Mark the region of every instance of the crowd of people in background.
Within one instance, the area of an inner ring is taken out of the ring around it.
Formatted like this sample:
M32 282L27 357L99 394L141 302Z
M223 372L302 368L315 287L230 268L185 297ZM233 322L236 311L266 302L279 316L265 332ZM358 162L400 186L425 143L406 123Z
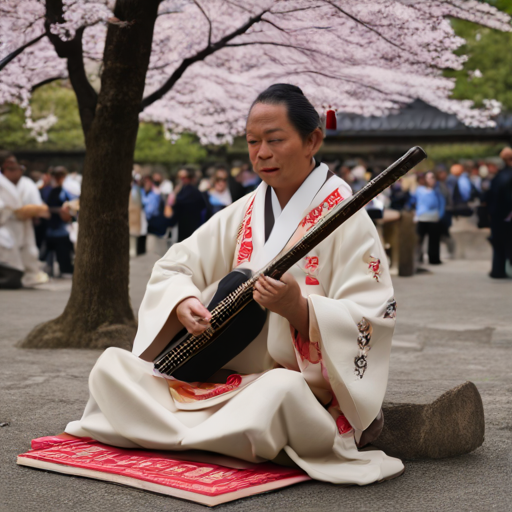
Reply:
M159 172L143 175L134 170L130 199L129 213L130 233L136 239L135 252L138 256L146 251L147 235L152 235L169 240L169 243L179 242L187 238L213 215L255 189L260 182L259 177L246 165L230 168L223 165L207 167L203 172L191 166L184 166L177 171L174 185L169 179L164 179Z
M5 288L30 287L48 282L49 277L71 278L73 273L73 254L76 241L77 220L81 182L81 177L77 174L70 175L63 166L48 169L45 173L35 172L26 175L24 166L20 164L14 154L5 152L0 155L1 172L0 177L0 261L2 268L0 275L0 286Z
M490 228L493 253L491 278L504 278L510 275L512 258L512 149L506 148L500 153L501 161L493 158L476 162L467 160L447 167L441 164L426 173L409 173L366 206L369 215L376 222L385 217L384 211L414 211L418 240L416 259L420 263L424 263L426 238L428 262L434 265L441 263L441 243L445 243L451 257L455 252L455 243L449 232L453 220L463 217L476 217L478 227ZM50 277L70 278L74 270L73 260L78 229L81 176L60 166L50 168L45 172L27 172L12 153L2 153L0 159L0 287L28 287L47 282ZM160 240L163 244L158 252L162 253L173 243L184 240L216 213L256 189L261 181L248 165L241 163L232 167L222 164L214 165L201 169L191 166L180 167L172 180L161 172L145 173L137 165L133 172L129 204L129 224L132 256L147 252L148 240ZM330 164L331 170L343 178L356 193L381 170L366 167L362 159Z
M508 278L507 261L512 263L512 149L507 147L500 152L501 166L494 158L476 162L468 160L454 164L448 169L441 164L432 171L416 175L416 183L414 187L404 185L404 180L400 180L390 188L390 207L397 210L406 209L415 210L418 238L418 260L421 264L424 259L424 241L428 236L428 259L430 264L441 264L440 249L441 242L445 242L449 252L453 258L455 247L450 232L453 220L463 217L476 217L478 228L491 228L490 242L493 249L493 260L490 278Z

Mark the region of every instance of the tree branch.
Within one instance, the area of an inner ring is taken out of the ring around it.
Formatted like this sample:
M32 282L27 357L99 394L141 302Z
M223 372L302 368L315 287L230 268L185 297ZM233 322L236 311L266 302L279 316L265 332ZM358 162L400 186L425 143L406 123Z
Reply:
M32 94L36 89L40 87L48 84L57 80L62 80L66 78L67 77L60 76L56 76L54 77L48 78L39 82L32 86L31 91Z
M293 49L304 54L315 54L320 56L329 58L332 61L337 61L341 63L346 63L346 61L330 54L325 53L320 51L313 48L304 47L290 44L273 42L271 41L267 42L263 41L251 41L248 42L228 44L224 47L242 47L255 45L262 46L274 46ZM279 63L278 58L273 62Z
M165 94L171 90L174 85L181 77L188 68L190 66L196 62L201 61L224 47L233 39L240 35L244 34L250 28L257 23L261 21L263 15L269 11L265 10L256 16L252 17L243 25L227 35L215 43L209 45L204 49L192 57L184 59L180 65L172 74L166 82L157 90L142 100L141 111L156 101L162 98Z
M362 26L378 35L381 38L390 44L403 51L407 51L406 49L395 43L383 35L378 31L366 23L360 20L346 11L341 8L333 2L329 0L325 0L327 4L331 5L333 7L346 16Z
M373 90L386 96L389 96L390 93L376 87L357 80L337 75L332 75L327 73L311 70L300 70L293 72L287 74L313 74L321 76L351 83Z
M285 32L286 34L286 30L285 30L269 20L265 19L260 20L265 23L269 24L277 29L282 32Z
M62 0L46 0L46 16L45 25L48 36L53 45L58 56L67 60L67 67L70 81L76 95L83 132L86 142L88 133L94 118L98 96L87 77L84 64L82 38L85 27L82 27L77 30L73 39L63 41L58 35L51 33L50 26L55 23L62 22L63 4Z
M206 19L208 23L209 27L208 40L208 46L212 45L211 44L212 28L212 23L209 17L201 5L197 0L194 0L194 3L198 8Z
M282 47L295 49L299 51L314 53L332 58L332 56L328 54L319 51L312 48L303 47L291 44L281 43L269 41L251 41L249 42L236 43L230 44L226 44L225 47L242 47L246 46L259 45L261 46L266 45Z
M317 5L315 6L311 6L299 8L296 8L283 11L270 11L272 15L273 14L275 15L282 14L288 14L302 11L316 9L324 7L321 5Z
M47 34L44 32L38 36L15 50L5 57L0 61L0 71L15 58L20 54L27 48L38 42L40 40Z

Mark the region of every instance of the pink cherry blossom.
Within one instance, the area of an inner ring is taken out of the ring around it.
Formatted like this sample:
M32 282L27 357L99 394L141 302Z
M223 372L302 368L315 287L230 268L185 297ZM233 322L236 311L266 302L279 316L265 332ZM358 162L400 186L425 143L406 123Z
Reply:
M161 123L175 137L183 132L196 132L203 142L229 141L244 130L248 108L258 93L272 83L287 82L299 85L320 111L330 104L339 111L370 115L383 115L416 98L457 116L469 126L491 126L500 106L490 98L484 109L474 109L472 102L449 99L455 83L441 74L444 68L460 69L466 58L453 53L464 41L454 34L448 17L461 18L503 31L511 31L509 16L488 4L472 0L162 0L155 28L152 54L147 77L141 120ZM16 103L27 109L34 86L54 79L67 77L66 60L58 56L51 38L56 36L63 41L71 41L81 29L85 68L94 87L98 88L107 23L127 27L137 20L119 20L113 15L114 0L64 0L62 19L45 24L46 0L3 0L0 6L0 59L40 36L44 37L30 45L0 71L0 103ZM54 118L41 123L36 131L39 138Z

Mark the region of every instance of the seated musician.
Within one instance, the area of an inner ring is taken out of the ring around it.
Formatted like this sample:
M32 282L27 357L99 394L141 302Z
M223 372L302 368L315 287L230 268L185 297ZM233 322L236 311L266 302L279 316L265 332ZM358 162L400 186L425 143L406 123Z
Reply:
M381 407L386 389L391 341L395 320L395 305L388 264L376 230L365 210L357 212L278 280L260 278L255 287L254 300L269 311L264 328L252 342L209 382L185 382L157 373L152 362L182 327L197 335L209 327L210 313L205 307L215 292L217 283L236 267L260 269L277 255L285 253L336 205L352 194L349 186L314 159L323 139L319 115L298 87L277 83L260 94L251 107L245 128L252 167L264 182L254 191L215 215L184 242L173 245L164 257L155 264L139 313L139 326L132 353L114 347L105 351L93 368L89 382L91 396L81 420L69 423L65 432L120 447L168 450L206 450L254 462L291 460L315 479L335 483L363 485L397 476L404 470L402 462L377 450L360 450L371 430L379 430Z

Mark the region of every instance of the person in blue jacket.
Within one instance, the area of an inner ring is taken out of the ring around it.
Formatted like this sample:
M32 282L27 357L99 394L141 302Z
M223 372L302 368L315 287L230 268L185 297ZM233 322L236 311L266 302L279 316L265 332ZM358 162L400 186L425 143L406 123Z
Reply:
M419 261L423 263L423 243L426 235L428 238L428 255L430 264L438 264L442 263L440 259L440 242L442 229L441 220L444 216L446 205L446 200L439 190L436 178L434 172L428 172L425 177L425 184L418 187L415 193L417 229L419 246Z
M161 237L163 237L166 233L168 225L168 221L164 215L164 210L165 202L155 185L151 176L147 175L143 177L143 185L141 189L141 200L148 224L148 233Z

